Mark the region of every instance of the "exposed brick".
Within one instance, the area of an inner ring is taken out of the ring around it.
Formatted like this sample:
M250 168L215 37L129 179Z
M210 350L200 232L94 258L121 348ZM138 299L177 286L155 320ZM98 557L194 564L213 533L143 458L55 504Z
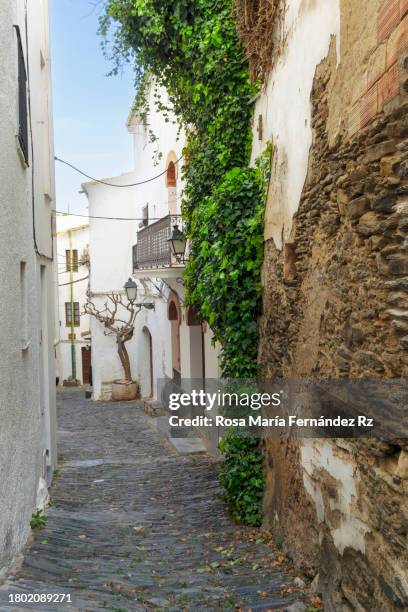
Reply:
M383 42L391 33L398 24L400 19L400 0L385 0L379 11L378 16L378 41Z
M348 127L350 136L352 136L360 129L361 121L361 103L357 102L350 111L348 119Z
M378 87L376 83L361 99L361 115L360 113L361 127L365 127L378 112Z
M387 69L391 67L401 56L404 52L408 51L408 14L406 16L391 35L387 43L387 54L386 63Z
M399 72L397 63L395 63L384 75L380 80L378 84L378 108L379 110L383 109L384 105L389 101L399 94L400 90L400 85Z

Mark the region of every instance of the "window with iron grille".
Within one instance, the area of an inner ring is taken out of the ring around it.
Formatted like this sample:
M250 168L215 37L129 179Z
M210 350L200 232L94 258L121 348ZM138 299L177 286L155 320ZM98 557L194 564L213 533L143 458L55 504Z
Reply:
M17 37L18 69L18 118L19 122L18 133L18 139L20 147L27 165L29 164L28 145L28 116L27 93L27 75L24 55L19 27L15 26Z
M73 302L71 310L71 302L65 302L65 312L66 326L69 327L73 325L78 327L80 324L80 306L78 302ZM71 314L72 316L72 310L73 310L74 319L72 324Z
M78 270L78 250L66 250L66 271L68 272L72 271L73 272L77 272Z

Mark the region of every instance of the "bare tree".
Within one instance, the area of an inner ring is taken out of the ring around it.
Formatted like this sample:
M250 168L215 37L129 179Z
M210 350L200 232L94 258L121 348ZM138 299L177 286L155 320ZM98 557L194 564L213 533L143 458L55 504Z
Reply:
M98 309L89 297L84 307L84 312L94 317L103 324L106 329L104 334L108 336L116 336L118 354L123 368L126 382L132 382L132 378L129 357L125 344L128 341L132 339L134 332L134 325L135 319L142 307L131 302L125 303L121 295L113 293L108 295L102 311ZM119 318L120 314L119 306L125 311L125 315L124 319Z

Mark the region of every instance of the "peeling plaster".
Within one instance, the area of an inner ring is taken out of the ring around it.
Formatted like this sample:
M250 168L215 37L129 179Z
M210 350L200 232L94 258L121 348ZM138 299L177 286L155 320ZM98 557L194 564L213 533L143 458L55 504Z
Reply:
M334 443L308 440L302 442L301 453L301 462L304 470L303 477L304 486L315 505L318 521L325 524L329 527L334 544L341 555L348 546L365 554L365 535L370 531L369 527L353 514L353 503L356 496L356 481L353 461L346 462L334 452ZM338 482L336 499L325 497L322 482L322 471L326 473ZM337 511L340 515L340 526L330 525L330 511Z
M264 141L260 142L254 129L253 150L253 161L262 152L266 140L271 140L275 148L275 155L265 217L265 239L273 238L277 248L281 249L284 241L289 239L292 225L292 218L298 207L308 168L309 152L312 142L311 117L311 94L316 68L328 54L332 38L336 37L338 62L340 57L340 7L339 0L288 0L283 29L286 48L272 72L265 89L256 102L255 111L255 124L260 113L264 120ZM309 41L306 49L304 41Z

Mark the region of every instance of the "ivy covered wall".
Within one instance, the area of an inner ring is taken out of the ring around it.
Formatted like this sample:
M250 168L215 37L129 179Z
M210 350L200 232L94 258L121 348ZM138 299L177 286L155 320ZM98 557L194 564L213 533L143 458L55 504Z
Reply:
M167 89L173 112L187 133L187 145L184 152L183 172L185 189L182 207L191 243L191 253L185 275L188 301L196 305L222 346L222 371L226 377L253 377L257 375L258 328L257 322L261 306L261 290L260 275L263 247L263 214L265 190L269 166L269 150L254 169L249 167L253 99L258 87L250 81L248 66L237 35L231 0L176 0L170 4L167 0L107 0L105 14L101 20L101 30L105 37L106 49L118 66L122 60L134 59L139 77L148 73ZM159 108L166 112L158 98Z

